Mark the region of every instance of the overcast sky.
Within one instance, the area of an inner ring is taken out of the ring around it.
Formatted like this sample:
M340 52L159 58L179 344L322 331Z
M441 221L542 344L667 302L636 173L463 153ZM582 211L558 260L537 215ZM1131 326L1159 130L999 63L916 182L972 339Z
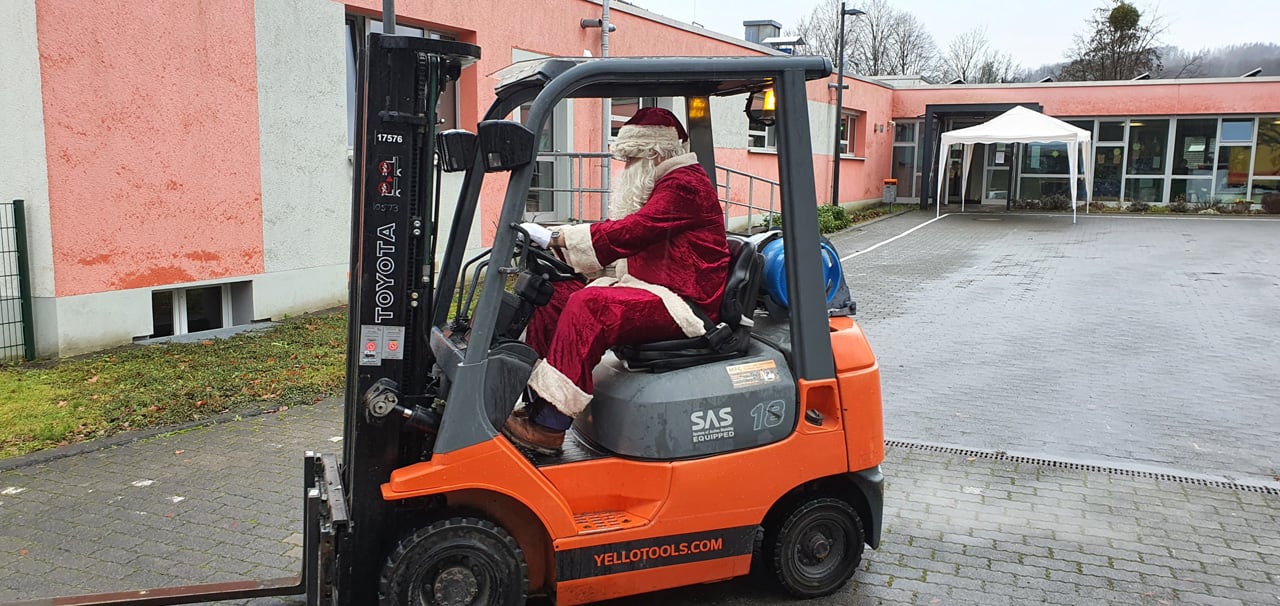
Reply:
M1093 9L1103 5L1104 0L899 0L893 5L912 13L922 21L938 46L943 48L955 36L976 27L985 26L993 46L1014 55L1026 69L1064 60L1064 53L1073 47L1073 35L1084 30ZM1276 39L1274 12L1280 3L1272 0L1138 0L1134 4L1145 13L1152 8L1161 16L1168 27L1162 41L1191 51L1248 42L1272 42ZM770 19L780 23L784 31L793 27L820 3L815 0L629 0L635 5L677 20L697 23L712 30L742 38L744 20ZM847 0L850 7L858 8L859 0Z

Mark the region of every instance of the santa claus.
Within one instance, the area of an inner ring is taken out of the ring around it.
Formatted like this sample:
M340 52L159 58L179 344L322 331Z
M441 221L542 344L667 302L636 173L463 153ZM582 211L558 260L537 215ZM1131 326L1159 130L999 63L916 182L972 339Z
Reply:
M530 222L522 225L535 243L552 249L579 272L592 274L616 261L614 277L602 277L586 285L572 281L558 282L550 303L536 310L527 328L527 342L542 357L534 367L529 385L537 398L529 407L510 416L502 432L516 444L548 455L559 451L572 420L592 401L592 371L610 347L704 335L707 328L701 315L717 322L728 269L729 255L721 208L713 185L694 154L688 152L687 134L675 115L662 108L642 108L621 128L611 151L615 157L626 162L613 197L608 220L549 229Z

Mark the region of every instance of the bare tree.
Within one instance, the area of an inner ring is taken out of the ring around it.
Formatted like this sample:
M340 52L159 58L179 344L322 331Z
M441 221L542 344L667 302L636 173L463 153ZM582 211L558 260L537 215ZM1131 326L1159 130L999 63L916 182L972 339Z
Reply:
M939 76L944 81L960 80L966 83L990 83L1015 81L1021 78L1023 69L1011 54L992 48L984 28L979 27L961 34L950 42L939 58Z
M1176 47L1170 46L1160 49L1163 65L1158 77L1165 78L1193 78L1202 77L1205 73L1205 62L1208 53L1204 50L1198 51L1189 51Z
M978 69L987 50L988 42L984 28L976 28L959 35L950 42L940 58L940 74L946 81L959 80L966 82L975 81Z
M887 0L856 0L848 6L865 11L864 15L845 18L846 31L844 64L847 70L870 76L913 74L929 71L936 53L932 38L914 15L893 8ZM824 0L789 33L803 36L808 44L807 52L829 56L836 65L840 63L838 55L841 2L837 0Z
M1076 35L1076 47L1069 56L1070 62L1060 73L1060 79L1082 81L1131 79L1143 73L1160 74L1163 69L1161 52L1156 43L1166 28L1161 19L1152 11L1145 15L1126 0L1106 0L1106 4L1096 10L1089 23L1091 32Z
M916 74L929 74L934 71L937 59L937 50L932 38L925 30L924 26L912 13L898 12L890 27L890 38L888 64L888 72L895 75Z

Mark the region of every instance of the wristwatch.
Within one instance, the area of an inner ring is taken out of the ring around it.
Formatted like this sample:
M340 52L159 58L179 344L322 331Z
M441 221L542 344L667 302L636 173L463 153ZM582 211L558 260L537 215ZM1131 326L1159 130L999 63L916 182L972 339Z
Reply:
M556 244L556 241L560 239L561 235L561 231L557 229L550 231L550 238L548 246L553 248Z

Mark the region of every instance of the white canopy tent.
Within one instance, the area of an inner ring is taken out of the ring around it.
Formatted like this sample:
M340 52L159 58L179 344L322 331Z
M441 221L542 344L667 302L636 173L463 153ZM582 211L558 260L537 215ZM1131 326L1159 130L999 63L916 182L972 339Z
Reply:
M945 166L949 155L946 151L954 144L963 144L963 156L961 176L961 203L964 210L964 197L974 144L1011 143L1047 143L1060 142L1068 144L1071 201L1073 212L1073 224L1076 218L1077 181L1080 176L1079 165L1083 152L1086 196L1086 205L1092 201L1092 163L1088 161L1091 153L1091 133L1060 120L1021 106L1017 106L980 125L949 131L942 134L938 165L937 215L940 215Z

